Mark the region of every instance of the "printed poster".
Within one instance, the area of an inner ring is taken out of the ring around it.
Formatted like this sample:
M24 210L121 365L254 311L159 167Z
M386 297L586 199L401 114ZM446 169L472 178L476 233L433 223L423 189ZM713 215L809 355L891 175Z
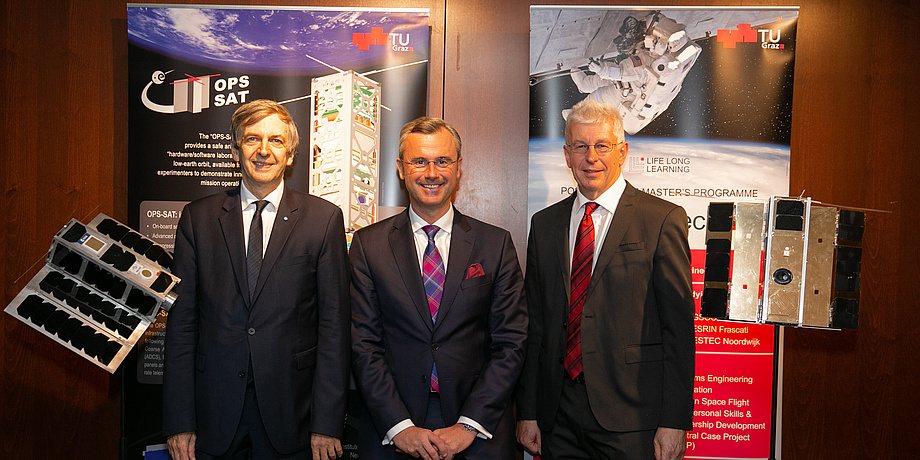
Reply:
M350 212L361 226L399 212L407 203L396 172L398 133L403 124L427 113L429 42L429 9L397 9L127 4L129 66L128 71L129 156L128 225L171 251L180 212L188 201L238 186L242 174L230 151L230 117L240 105L259 98L280 101L294 117L301 143L293 166L285 175L286 186L326 198L342 207L348 225ZM164 314L139 345L135 366L126 361L123 413L125 445L130 457L138 457L155 441L159 442ZM353 445L346 445L347 455L357 456Z
M774 326L724 322L699 317L699 300L702 292L707 208L711 201L767 201L771 195L788 195L794 54L798 8L673 8L657 10L637 7L531 7L530 35L530 151L528 215L568 196L576 186L563 158L565 111L583 99L601 100L616 106L623 117L629 151L622 175L637 188L685 207L689 217L692 275L696 307L696 374L693 431L688 433L686 458L764 459L773 457L773 424L776 340Z

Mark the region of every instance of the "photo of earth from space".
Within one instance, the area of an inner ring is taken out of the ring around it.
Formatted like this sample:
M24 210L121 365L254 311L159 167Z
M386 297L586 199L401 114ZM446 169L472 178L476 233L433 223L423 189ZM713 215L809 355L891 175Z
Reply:
M629 145L628 157L623 167L623 175L633 186L684 207L691 220L697 218L695 225L691 222L690 245L694 248L705 247L705 221L697 216L706 216L709 203L713 201L766 201L773 195L789 195L789 146L744 142L657 138L626 138ZM564 138L532 138L529 143L530 161L528 184L528 216L564 198L574 191L575 181L565 163L563 151Z

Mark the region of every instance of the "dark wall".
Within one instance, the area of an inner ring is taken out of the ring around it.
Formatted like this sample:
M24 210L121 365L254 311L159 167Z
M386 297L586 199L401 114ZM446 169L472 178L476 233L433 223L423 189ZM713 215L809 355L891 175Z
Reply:
M755 5L799 5L790 190L826 203L870 208L863 257L862 298L859 331L849 332L786 329L783 361L783 458L912 458L912 430L919 422L920 395L913 389L920 378L920 304L915 293L920 282L920 246L915 242L920 222L915 209L920 197L919 123L909 110L918 106L920 40L914 29L920 22L920 1L803 0L799 2L759 2ZM0 240L0 306L5 306L40 268L53 234L72 217L87 221L101 211L126 221L127 153L127 60L126 7L123 1L43 1L9 0L0 6L0 80L3 148L0 205L5 223ZM466 213L509 229L522 252L526 241L529 1L442 0L436 1L306 2L245 2L251 4L431 7L432 41L430 112L452 122L464 137L464 176L456 205ZM112 376L5 314L0 315L0 458L118 458L120 375ZM749 2L708 2L635 1L628 4L752 6ZM597 3L550 0L552 4Z

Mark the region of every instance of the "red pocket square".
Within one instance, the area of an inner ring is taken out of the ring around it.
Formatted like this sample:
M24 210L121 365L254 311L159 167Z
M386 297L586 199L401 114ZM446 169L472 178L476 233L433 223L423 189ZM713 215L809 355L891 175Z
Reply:
M485 274L482 267L479 263L474 263L469 266L467 270L465 279L469 279L484 276Z

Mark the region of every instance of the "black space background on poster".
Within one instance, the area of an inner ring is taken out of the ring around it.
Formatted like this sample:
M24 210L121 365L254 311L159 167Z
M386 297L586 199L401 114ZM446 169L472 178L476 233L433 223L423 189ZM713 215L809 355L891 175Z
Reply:
M695 41L702 49L701 55L683 82L681 91L666 110L634 137L652 137L698 139L720 139L790 145L796 21L785 21L762 26L766 28L781 30L783 50L762 49L758 43L741 43L734 49L724 49L715 36ZM551 95L561 95L562 101L551 106L571 107L587 95L580 93L570 77L564 76L546 80L531 87L530 96L531 114L548 114ZM560 112L550 118L530 117L530 138L562 138L564 131L564 121ZM758 75L752 76L748 68L765 69ZM764 99L775 94L779 96L771 100Z
M173 166L173 160L191 162L191 158L169 158L167 151L217 151L212 149L185 148L185 144L199 142L214 143L218 141L201 139L201 134L230 134L230 116L241 104L215 106L215 96L248 91L245 95L235 95L240 103L262 98L283 101L310 96L311 78L336 73L332 70L320 75L292 74L268 75L246 70L207 67L175 59L129 43L130 68L129 73L129 154L128 225L136 228L139 223L137 214L141 202L146 200L189 201L224 190L225 188L199 185L203 177L158 176L157 171L180 169ZM427 63L375 73L369 77L381 84L381 104L392 110L381 109L380 172L380 206L406 206L407 200L396 173L398 133L403 124L426 113L428 68ZM171 114L157 113L145 107L141 99L144 88L151 80L153 72L158 70L164 72L171 70L166 83L151 86L148 93L150 99L164 105L172 105L172 86L168 83L187 75L198 77L212 75L210 92L210 106L199 113L188 112ZM311 99L305 98L284 104L296 121L300 137L299 156L285 176L286 184L293 189L308 192L309 166L309 147ZM248 75L248 87L215 91L215 80ZM360 73L381 69L377 67L365 69L347 69Z

